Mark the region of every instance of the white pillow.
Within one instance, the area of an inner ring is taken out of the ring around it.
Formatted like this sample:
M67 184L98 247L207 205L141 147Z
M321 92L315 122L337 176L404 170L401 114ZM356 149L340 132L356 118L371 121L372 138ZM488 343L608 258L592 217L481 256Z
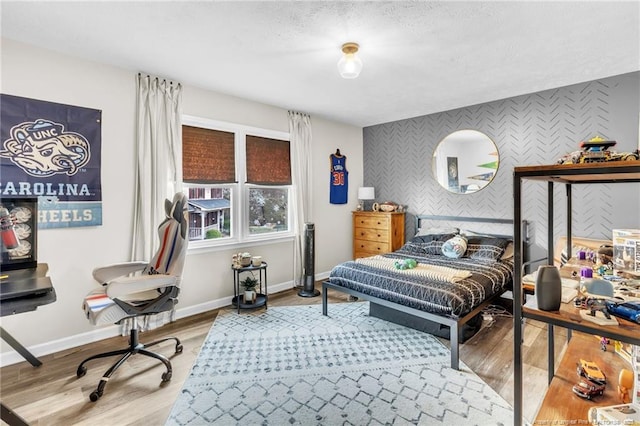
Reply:
M500 259L501 260L505 260L512 259L514 256L514 246L513 241L510 241L504 251Z
M445 242L442 247L442 252L446 257L453 258L459 258L463 256L466 251L467 247L467 240L464 236L460 235L456 235L450 239Z

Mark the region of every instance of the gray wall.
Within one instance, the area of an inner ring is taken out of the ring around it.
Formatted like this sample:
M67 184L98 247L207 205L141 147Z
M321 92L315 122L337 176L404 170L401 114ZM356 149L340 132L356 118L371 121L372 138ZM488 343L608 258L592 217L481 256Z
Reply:
M639 147L640 89L640 71L627 74L434 114L368 127L363 130L364 185L375 187L377 201L393 201L408 206L407 236L413 232L413 213L508 218L513 218L512 171L515 166L542 164L553 164L565 153L579 149L578 142L597 136L618 141L615 151L633 151ZM449 193L434 180L431 168L431 157L439 141L452 132L461 129L474 129L486 133L497 145L500 155L499 169L493 181L478 193L464 195ZM640 228L640 184L574 185L573 198L573 235L600 238L611 238L612 228ZM536 245L546 247L547 184L538 182L525 182L524 218L533 222L531 231ZM566 202L563 185L555 185L554 200L555 205L556 237L566 233Z

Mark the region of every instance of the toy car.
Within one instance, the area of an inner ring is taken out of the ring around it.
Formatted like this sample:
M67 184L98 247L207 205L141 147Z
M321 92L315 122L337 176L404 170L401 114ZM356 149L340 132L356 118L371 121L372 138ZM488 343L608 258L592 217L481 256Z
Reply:
M597 364L593 362L580 359L580 361L577 365L577 374L584 377L588 380L602 385L606 384L606 378L605 374L601 371Z
M595 137L587 141L581 142L580 145L581 150L568 153L561 157L557 162L559 164L576 164L600 162L623 161L636 161L640 159L640 150L636 150L632 152L625 152L619 153L609 150L616 145L616 141L605 140L599 137Z
M591 400L595 396L602 396L605 389L605 385L597 383L584 379L579 382L572 387L573 392L580 397Z
M608 311L612 314L637 323L640 324L640 302L634 301L622 302L622 303L614 301L609 300L605 302Z

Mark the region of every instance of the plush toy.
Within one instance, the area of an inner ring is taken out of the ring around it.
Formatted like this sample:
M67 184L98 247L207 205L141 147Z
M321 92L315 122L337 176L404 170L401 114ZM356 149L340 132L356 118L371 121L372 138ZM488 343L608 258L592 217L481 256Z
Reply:
M398 269L404 270L407 269L412 269L416 267L417 265L417 261L413 259L404 259L400 260L396 260L393 265Z
M446 257L453 258L459 258L463 256L466 251L467 247L467 238L462 235L456 235L450 239L445 242L442 247L442 252Z
M629 403L631 399L630 396L633 392L634 385L633 381L634 375L632 371L627 369L621 369L619 374L618 395L621 401L625 404Z

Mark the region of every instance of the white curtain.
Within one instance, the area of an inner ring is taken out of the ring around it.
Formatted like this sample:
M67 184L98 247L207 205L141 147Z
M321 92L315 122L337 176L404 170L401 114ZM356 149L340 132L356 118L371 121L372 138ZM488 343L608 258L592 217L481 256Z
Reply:
M170 81L147 75L137 74L137 86L136 155L137 159L135 179L134 219L131 252L131 260L150 261L159 246L157 228L165 217L164 208L165 199L172 200L175 193L182 190L182 178L181 85ZM139 324L145 329L160 325L170 320L172 315L158 315L153 318L146 317L146 324ZM123 324L124 332L131 324Z
M182 189L181 100L181 85L147 75L137 74L137 112L136 147L137 165L135 179L135 196L134 229L132 243L132 260L150 260L158 246L157 227L164 218L164 199L172 199L174 194Z
M295 222L296 232L294 252L294 286L301 287L304 283L303 259L304 243L304 230L306 222L312 222L312 198L311 149L312 141L311 120L309 114L288 111L290 139L292 156L292 168L293 188L295 203Z

